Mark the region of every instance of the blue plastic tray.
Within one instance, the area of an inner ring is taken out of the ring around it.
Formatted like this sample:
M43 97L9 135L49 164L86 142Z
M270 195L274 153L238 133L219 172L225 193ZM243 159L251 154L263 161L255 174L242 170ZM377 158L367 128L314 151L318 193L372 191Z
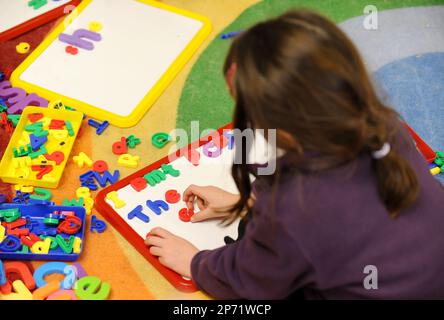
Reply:
M0 210L4 209L19 208L21 213L22 218L27 217L31 218L33 221L37 221L40 225L44 225L43 220L48 213L52 213L54 211L73 211L77 217L79 217L82 221L82 227L79 232L72 236L81 238L82 242L80 253L75 253L67 254L59 247L58 247L47 254L35 254L31 252L27 253L0 252L0 259L11 260L35 260L68 261L74 261L78 259L83 251L84 243L84 236L86 220L86 213L84 207L66 206L44 205L36 204L31 205L21 204L0 204ZM66 238L68 235L62 235Z

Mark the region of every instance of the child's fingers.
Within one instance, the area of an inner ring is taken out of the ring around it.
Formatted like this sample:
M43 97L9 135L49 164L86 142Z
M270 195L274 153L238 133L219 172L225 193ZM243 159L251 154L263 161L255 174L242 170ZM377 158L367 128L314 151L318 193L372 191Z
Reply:
M189 201L189 197L192 196L196 196L202 198L204 198L205 188L194 185L190 185L184 192L183 197L184 201L187 202Z
M166 238L174 236L170 232L162 228L158 227L153 229L150 232L150 236L158 236L162 238Z
M151 254L155 256L161 256L162 254L162 249L157 247L153 247L155 246L152 247L149 249Z
M195 195L194 194L193 190L194 186L195 185L190 185L184 192L182 197L185 202L188 202L190 197Z
M151 246L162 247L162 246L164 239L160 238L156 236L152 236L150 235L149 237L145 239L145 243L147 246Z
M196 196L193 195L189 197L188 200L187 202L186 200L186 205L189 210L193 210L194 208L194 203Z
M201 198L197 198L197 204L200 211L204 210L205 208L205 203Z
M165 259L163 257L159 257L159 261L162 265L166 265Z
M191 217L190 221L194 223L195 222L199 222L204 221L211 218L214 218L214 215L213 215L211 210L209 209L205 209L195 214Z

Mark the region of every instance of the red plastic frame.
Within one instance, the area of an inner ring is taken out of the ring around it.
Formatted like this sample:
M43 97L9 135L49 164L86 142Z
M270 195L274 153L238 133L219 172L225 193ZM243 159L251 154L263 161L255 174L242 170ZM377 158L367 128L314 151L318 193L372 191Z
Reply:
M114 210L105 200L106 196L109 192L116 191L130 185L131 181L136 178L141 177L153 170L159 168L162 164L166 164L179 158L178 154L183 154L193 144L191 144L178 151L173 155L167 156L129 176L104 189L99 192L95 199L95 207L114 228L125 237L127 241L131 243L141 255L156 268L177 290L184 292L194 292L198 290L192 281L186 280L180 275L173 271L163 266L158 260L158 258L150 254L148 247L144 244L144 239L135 232L124 219L119 216ZM199 140L199 147L203 145L211 140L211 134ZM232 129L232 124L229 124L217 130L221 135L224 130Z
M41 26L62 16L70 13L64 13L64 8L69 5L78 6L82 0L72 0L72 1L36 17L33 18L23 23L1 33L0 34L0 41L7 41L15 38L29 31Z

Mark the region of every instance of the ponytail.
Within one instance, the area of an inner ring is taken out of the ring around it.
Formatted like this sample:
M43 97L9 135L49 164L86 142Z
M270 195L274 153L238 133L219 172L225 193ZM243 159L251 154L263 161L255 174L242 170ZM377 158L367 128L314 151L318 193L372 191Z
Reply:
M396 218L402 210L407 208L414 204L419 194L419 186L417 177L414 171L406 159L399 155L399 153L392 149L388 153L385 157L377 158L373 160L376 173L378 190L380 197L389 213L392 218Z

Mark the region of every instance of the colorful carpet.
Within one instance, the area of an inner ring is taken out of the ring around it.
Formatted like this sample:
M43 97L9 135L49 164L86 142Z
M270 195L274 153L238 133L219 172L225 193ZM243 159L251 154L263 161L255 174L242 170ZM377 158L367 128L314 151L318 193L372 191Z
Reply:
M200 50L186 66L137 126L129 129L109 128L102 136L98 136L86 125L83 135L76 144L73 153L85 152L95 160L106 160L112 169L117 169L117 158L111 153L111 145L121 137L133 134L143 140L133 153L142 157L142 165L147 165L166 155L167 150L158 150L151 146L149 139L155 132L164 131L168 132L176 128L189 128L191 120L199 120L201 129L219 127L231 121L233 105L227 94L221 72L224 58L230 44L230 40L221 40L219 35L226 32L242 30L261 20L280 14L291 8L306 7L320 11L339 23L358 45L384 97L435 149L444 150L444 130L441 122L444 106L444 36L442 24L444 20L444 0L376 0L371 3L380 10L379 24L381 29L367 32L362 28L363 9L369 2L361 0L324 0L320 1L302 0L227 0L223 1L205 0L164 0L163 2L207 16L213 22L213 33ZM177 291L119 234L110 226L104 234L87 233L84 253L79 261L89 273L109 282L112 288L112 299L202 299L207 298L203 293L185 294ZM21 37L0 45L0 69L16 66L25 57L16 53L15 45L22 41L29 42L34 49L52 27L51 23ZM85 172L71 163L67 167L62 183L56 192L55 200L59 202L65 197L74 198L79 174ZM121 178L135 170L122 169ZM432 32L441 28L441 32ZM5 132L0 132L2 138Z

